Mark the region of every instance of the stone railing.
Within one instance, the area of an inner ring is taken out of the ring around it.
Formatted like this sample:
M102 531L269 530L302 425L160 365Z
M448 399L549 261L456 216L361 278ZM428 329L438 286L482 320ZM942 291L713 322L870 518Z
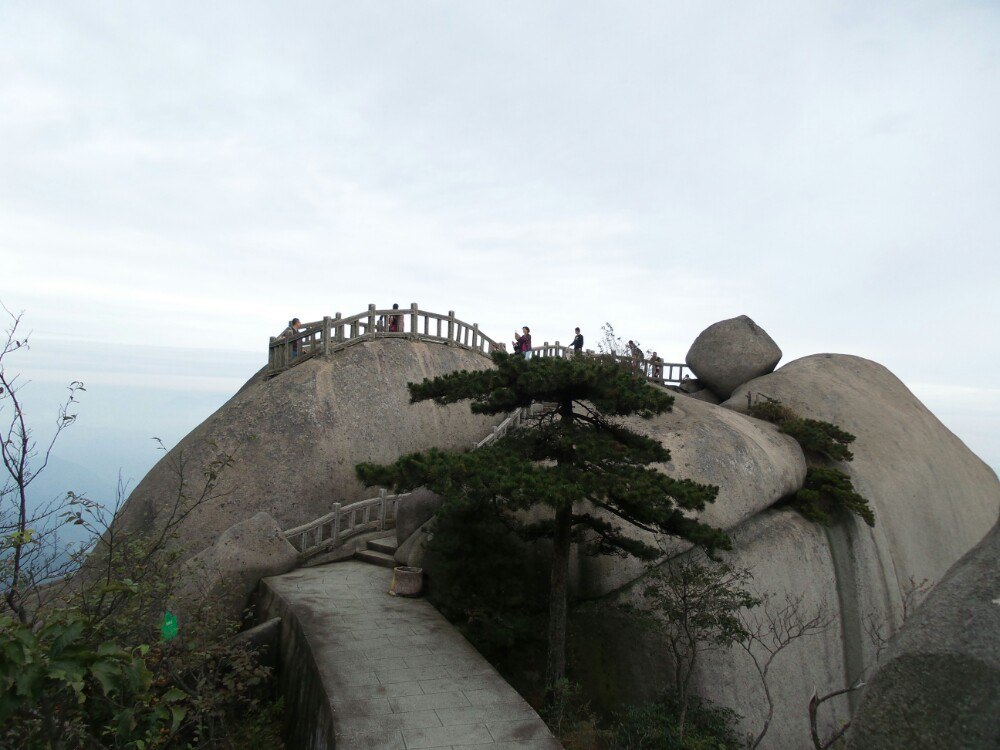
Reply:
M319 321L303 324L295 336L270 338L268 370L273 376L315 355L335 352L354 344L379 338L400 338L451 344L475 351L487 357L494 348L507 348L481 332L477 324L469 324L456 318L453 310L446 315L420 310L416 302L406 309L378 309L371 303L367 311L345 318L339 313ZM685 364L656 361L642 357L616 356L615 358L642 374L648 381L662 385L675 385L692 375ZM573 357L574 350L557 342L551 345L547 342L531 349L532 356ZM585 350L584 355L599 356L593 350Z
M421 310L414 302L408 309L377 309L374 304L369 305L368 311L344 318L340 313L322 320L303 324L295 335L286 337L271 337L269 347L268 372L274 375L315 355L332 353L354 344L378 338L401 338L451 344L475 351L487 356L497 344L494 340L480 332L477 324L469 324L456 318L453 310L446 315Z
M310 522L283 532L284 537L298 550L300 561L334 549L350 539L363 533L388 530L394 527L398 506L408 497L409 493L390 495L382 488L378 496L345 505L334 503L331 512ZM474 445L473 450L486 446L498 439L522 422L529 413L529 409L519 409L494 428L485 438Z
M677 385L684 379L694 377L685 363L668 363L659 358L655 360L643 357L638 357L615 355L614 359L644 376L647 381L661 385ZM530 351L532 357L571 357L576 354L571 347L561 345L558 341L553 344L544 341L543 346L533 347ZM587 350L581 353L586 356L609 356L596 353L591 350Z
M395 526L396 512L399 504L409 493L390 495L383 488L378 496L345 505L334 503L331 512L310 522L283 532L284 537L298 550L300 560L332 550L351 538L363 533L386 530Z

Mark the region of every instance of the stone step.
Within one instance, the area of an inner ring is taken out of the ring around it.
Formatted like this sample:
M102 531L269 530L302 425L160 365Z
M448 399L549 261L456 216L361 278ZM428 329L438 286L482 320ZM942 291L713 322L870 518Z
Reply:
M395 560L391 555L369 549L364 550L358 550L355 554L355 559L376 565L388 568L394 568L397 564Z
M367 549L384 553L389 555L393 555L397 549L398 545L395 535L369 540L367 543Z

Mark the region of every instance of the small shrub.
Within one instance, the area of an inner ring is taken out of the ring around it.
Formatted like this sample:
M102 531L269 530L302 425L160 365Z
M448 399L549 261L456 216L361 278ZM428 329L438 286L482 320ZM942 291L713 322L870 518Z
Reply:
M542 716L551 730L566 750L601 750L609 746L612 732L600 727L596 716L591 709L589 703L583 696L582 685L563 679L556 683L547 696Z
M751 416L779 425L796 417L795 413L788 407L782 404L780 400L774 399L758 393L758 400L750 402L749 411Z
M855 440L854 435L829 422L799 417L794 411L777 400L758 393L755 401L748 393L749 411L751 415L771 422L779 426L780 431L793 437L808 456L835 461L852 461L854 456L847 446ZM867 499L855 491L850 477L841 470L830 467L813 465L808 468L804 485L788 502L807 519L826 525L834 523L829 509L840 507L859 516L870 526L875 526L875 517Z
M744 746L736 733L735 726L740 716L729 709L713 705L708 701L692 697L688 710L688 726L682 738L678 730L679 706L674 695L665 695L660 701L639 706L631 706L616 715L611 732L610 750L739 750Z
M855 440L855 436L844 431L831 423L817 420L802 418L794 418L783 422L780 426L780 431L793 437L806 452L810 452L833 460L852 461L854 456L847 446Z
M825 525L832 525L832 519L827 507L840 507L859 516L872 528L875 524L875 516L866 499L854 490L850 477L836 468L808 467L804 486L792 497L791 504L805 517Z

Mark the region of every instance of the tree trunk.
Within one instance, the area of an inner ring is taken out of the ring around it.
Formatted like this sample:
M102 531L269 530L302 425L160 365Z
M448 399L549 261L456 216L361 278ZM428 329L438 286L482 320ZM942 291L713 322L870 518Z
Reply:
M571 542L573 507L571 506L557 508L554 521L549 600L548 653L546 675L546 686L551 700L554 696L554 690L558 682L565 678L566 666L566 645L568 578L569 559ZM571 400L565 400L560 405L559 410L562 423L571 425L574 419L573 404Z
M550 599L548 641L548 653L546 677L546 687L551 692L559 681L565 678L566 649L567 587L572 520L572 507L557 509L554 526L550 586Z

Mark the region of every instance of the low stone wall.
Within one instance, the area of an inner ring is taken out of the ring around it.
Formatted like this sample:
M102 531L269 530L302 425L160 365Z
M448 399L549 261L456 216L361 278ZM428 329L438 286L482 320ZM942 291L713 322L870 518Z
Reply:
M278 593L268 586L266 580L261 582L258 600L258 619L263 622L275 617L281 617L281 628L279 645L278 694L284 699L285 711L282 734L287 747L305 750L329 750L335 747L335 735L330 701L325 692L322 679L307 638L289 603Z

